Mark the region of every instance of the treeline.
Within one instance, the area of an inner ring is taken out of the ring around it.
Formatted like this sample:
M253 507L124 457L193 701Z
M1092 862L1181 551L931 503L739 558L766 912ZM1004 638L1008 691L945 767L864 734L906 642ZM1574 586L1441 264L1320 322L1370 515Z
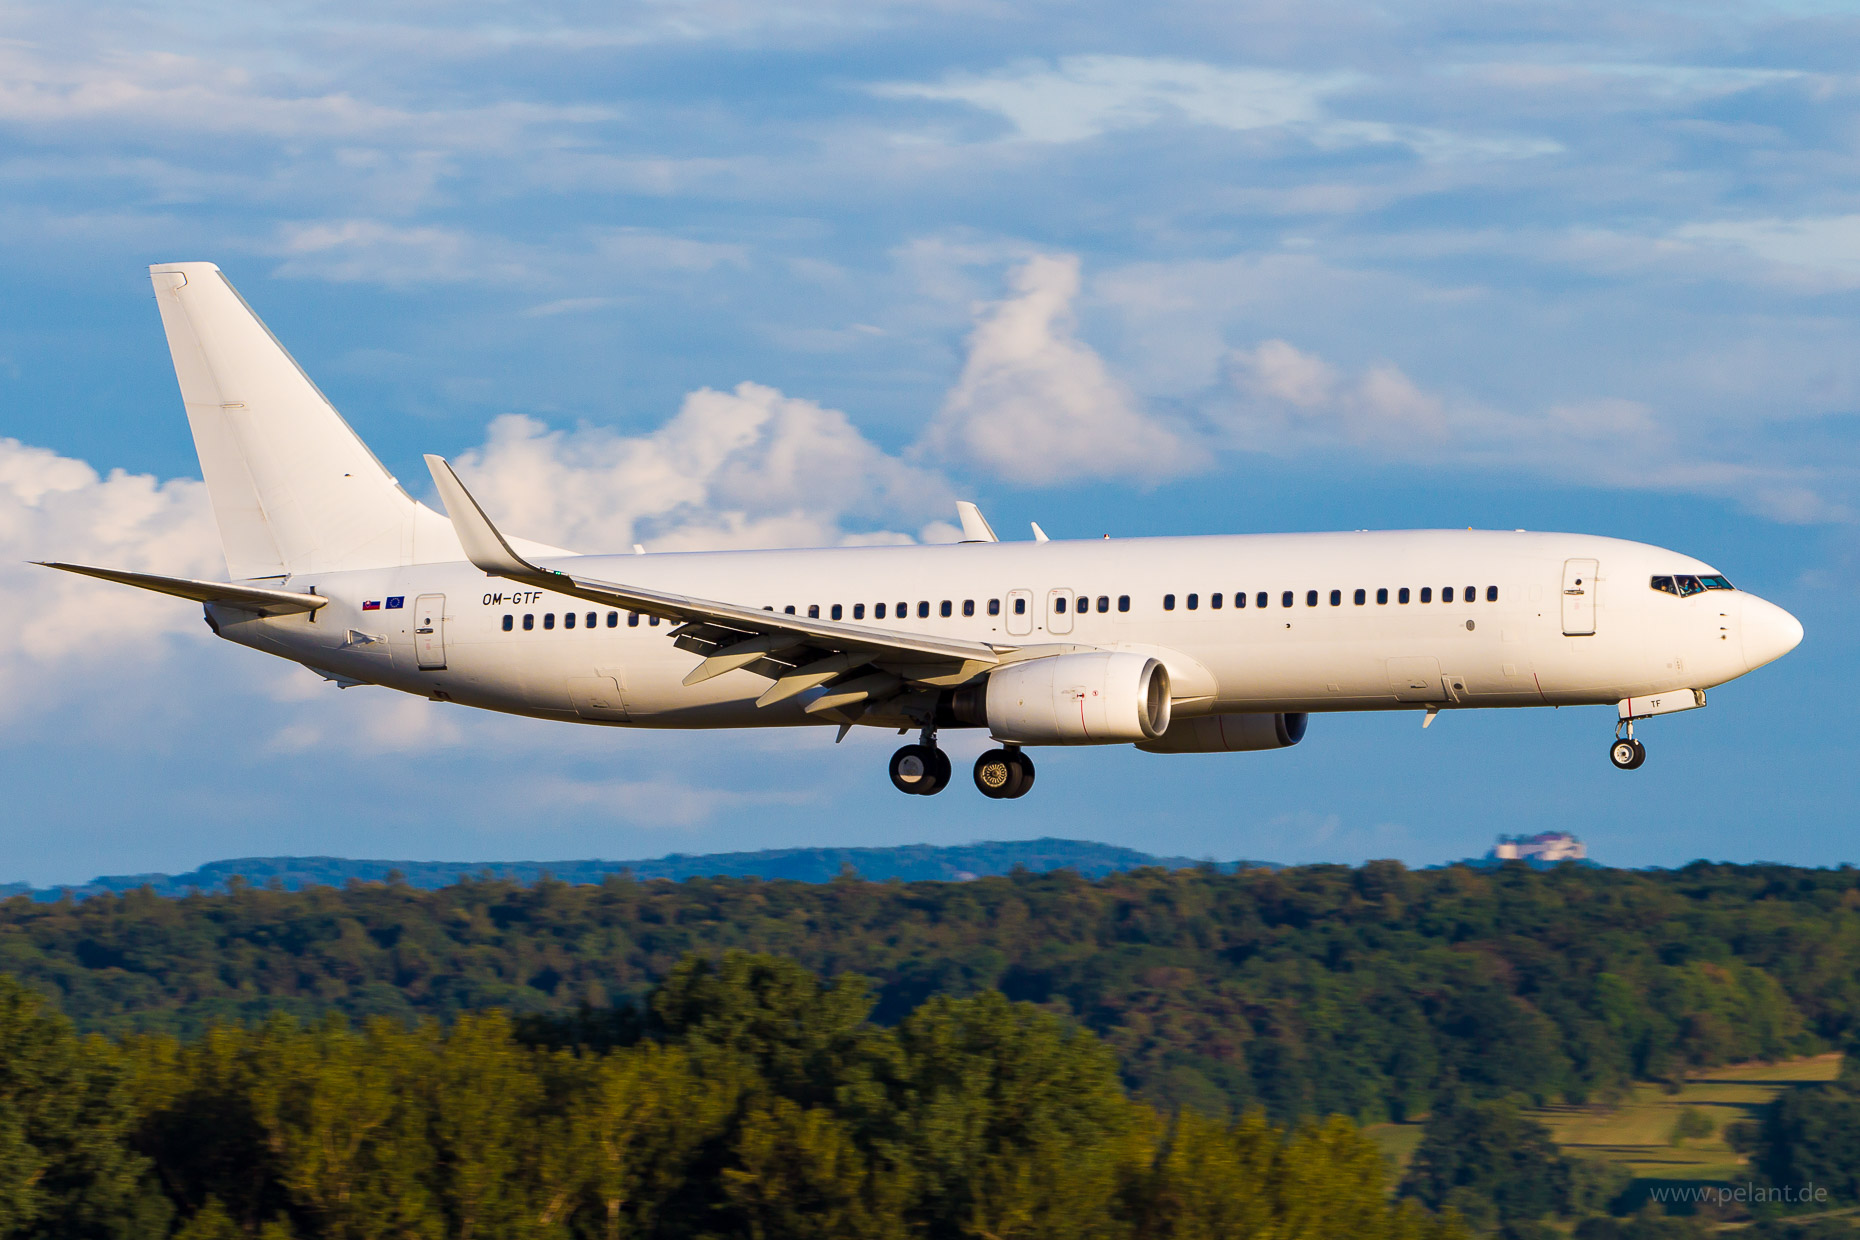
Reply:
M64 904L0 901L0 970L26 979L87 1030L198 1033L216 1022L252 1022L282 1011L312 1024L332 1009L352 1019L446 1020L494 1006L522 1015L628 1010L687 955L747 949L777 953L826 976L852 971L874 978L877 1023L895 1025L932 997L963 998L994 990L1077 1020L1116 1052L1128 1085L1151 1103L1229 1116L1260 1106L1277 1123L1340 1112L1366 1122L1427 1112L1450 1086L1476 1098L1599 1101L1637 1079L1672 1079L1699 1068L1845 1047L1860 1030L1860 872L1698 864L1677 871L1408 869L1383 863L1234 872L1141 870L1090 881L1063 872L916 885L843 880L821 885L736 879L639 882L616 876L597 886L473 881L430 892L384 883L288 892L252 888L169 901L144 892Z
M583 1237L905 1238L1191 1239L1277 1235L1310 1240L1456 1240L1465 1228L1390 1194L1377 1149L1344 1119L1277 1129L1256 1112L1228 1122L1189 1111L1167 1117L1125 1095L1109 1048L1070 1021L992 992L929 1001L888 1029L869 1020L874 998L861 978L822 982L790 961L730 953L678 964L635 1016L512 1019L495 1011L412 1025L376 1018L355 1029L335 1014L310 1026L280 1015L258 1026L220 1025L185 1043L167 1034L82 1039L33 992L0 977L0 1237L375 1240Z

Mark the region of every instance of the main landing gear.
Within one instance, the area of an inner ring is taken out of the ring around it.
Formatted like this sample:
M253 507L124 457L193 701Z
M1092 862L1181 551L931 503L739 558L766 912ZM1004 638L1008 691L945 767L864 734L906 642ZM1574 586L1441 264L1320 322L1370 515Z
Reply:
M1646 756L1646 747L1633 736L1633 728L1631 719L1617 724L1617 736L1610 748L1610 760L1618 769L1627 770L1637 769L1644 763Z
M894 752L888 770L894 786L906 794L929 796L942 791L952 779L952 766L947 755L935 745L935 728L924 728L917 744L907 745ZM987 751L976 761L973 777L979 790L990 799L1013 799L1023 795L1033 787L1035 772L1033 762L1016 746Z

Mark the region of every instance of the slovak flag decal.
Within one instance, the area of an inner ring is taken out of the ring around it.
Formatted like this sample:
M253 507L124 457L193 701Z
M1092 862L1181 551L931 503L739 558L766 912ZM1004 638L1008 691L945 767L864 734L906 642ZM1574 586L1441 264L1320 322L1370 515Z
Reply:
M362 607L362 611L381 610L381 603L379 600L368 600L363 602Z

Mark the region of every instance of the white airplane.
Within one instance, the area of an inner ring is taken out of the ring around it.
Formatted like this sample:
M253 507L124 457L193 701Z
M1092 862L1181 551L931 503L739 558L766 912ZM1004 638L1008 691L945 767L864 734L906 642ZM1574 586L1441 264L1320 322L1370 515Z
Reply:
M1484 707L1615 706L1614 765L1634 770L1646 757L1635 722L1705 705L1705 691L1779 658L1799 644L1803 628L1785 609L1736 588L1710 564L1654 546L1592 535L1470 530L1106 539L1001 543L973 504L958 505L965 540L948 545L588 556L503 535L441 457L426 457L447 517L410 498L211 263L154 265L151 277L233 582L221 583L50 562L52 567L200 601L217 636L303 664L343 687L372 683L447 702L548 719L610 726L697 729L869 725L919 733L890 759L891 780L904 793L934 795L952 779L938 730L983 727L998 744L975 763L975 784L991 799L1024 796L1035 779L1028 746L1128 743L1164 755L1276 749L1300 742L1311 713L1394 710L1436 713Z

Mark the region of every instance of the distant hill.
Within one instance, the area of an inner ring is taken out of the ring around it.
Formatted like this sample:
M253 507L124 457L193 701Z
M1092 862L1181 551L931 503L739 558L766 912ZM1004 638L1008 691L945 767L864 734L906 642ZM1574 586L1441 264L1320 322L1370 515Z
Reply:
M1069 869L1091 879L1144 867L1180 869L1208 863L1189 858L1156 856L1132 849L1087 841L1046 838L1024 841L984 841L966 845L786 849L701 855L671 854L657 859L475 862L352 859L333 857L265 857L222 860L179 875L155 873L98 877L85 884L45 888L20 884L0 885L0 898L23 895L42 901L126 892L146 887L163 896L224 892L235 876L252 885L298 890L307 886L341 886L350 881L381 882L394 877L414 888L438 889L468 878L490 877L532 884L546 876L571 884L596 884L609 875L628 873L641 880L725 876L821 883L847 872L874 881L956 881L1011 873L1016 867L1035 872ZM1260 863L1240 862L1220 865L1225 870Z

